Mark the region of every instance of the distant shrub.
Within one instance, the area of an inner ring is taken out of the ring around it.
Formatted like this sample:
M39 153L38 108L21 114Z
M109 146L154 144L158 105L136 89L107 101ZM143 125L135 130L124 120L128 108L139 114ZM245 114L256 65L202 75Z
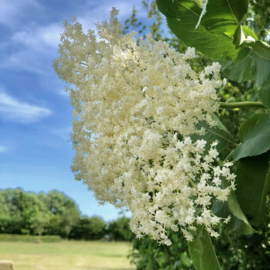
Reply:
M61 237L59 236L51 236L47 235L43 236L29 235L24 235L6 234L0 234L0 242L39 242L49 243L52 242L59 242L61 241Z
M98 240L103 238L105 234L106 230L106 223L101 217L95 216L90 217L84 216L83 216L76 225L72 229L69 236L70 239L92 240Z
M192 266L192 262L188 253L187 252L187 245L185 240L180 233L175 233L170 230L169 232L169 236L172 241L172 246L161 245L156 241L147 236L141 239L135 238L132 240L133 248L129 256L132 264L136 265L136 270L189 270L194 269Z
M124 217L122 217L110 222L107 229L107 233L109 240L114 241L131 241L134 237L134 235L130 229L129 222L130 222L130 218Z

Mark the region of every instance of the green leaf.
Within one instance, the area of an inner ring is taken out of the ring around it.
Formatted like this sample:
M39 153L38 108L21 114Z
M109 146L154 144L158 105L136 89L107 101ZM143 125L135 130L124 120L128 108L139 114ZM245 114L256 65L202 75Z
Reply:
M243 43L246 38L246 37L243 30L241 25L239 25L236 30L234 34L234 43L237 49L242 43Z
M253 79L253 67L252 63L253 63L251 55L249 53L249 49L245 49L245 53L246 51L248 53L240 60L235 62L229 61L220 61L220 62L222 66L222 70L230 80L238 82L242 82Z
M270 87L266 88L261 88L258 93L258 95L263 104L268 108L270 108Z
M226 35L222 33L218 34L213 34L206 30L204 26L200 25L196 30L195 28L200 16L201 8L197 5L195 1L191 0L157 0L158 7L160 11L167 17L167 22L169 27L175 35L187 45L196 48L196 50L201 52L213 60L223 60L221 59L235 60L242 49L236 49L233 43L233 38Z
M235 32L243 17L247 13L248 7L248 0L208 0L206 8L206 12L201 21L201 23L205 28L208 32L215 34L225 34L232 38Z
M205 129L206 133L202 136L194 134L191 137L193 141L198 140L204 139L207 143L206 146L206 150L209 150L210 148L211 143L215 141L219 141L219 143L217 146L217 151L220 152L224 149L228 147L232 144L234 144L234 142L233 138L226 128L215 114L214 115L213 113L212 118L216 121L217 125L213 127L211 127L204 121L197 124L198 129L203 128Z
M252 54L253 60L253 64L255 67L255 75L254 73L255 81L255 85L258 87L268 87L270 83L270 46L266 43L261 41L257 41L255 42L250 44L253 50L251 56Z
M247 0L208 0L207 10L202 18L201 23L197 29L195 28L200 16L202 10L195 1L189 0L157 0L158 8L167 18L168 25L174 34L187 45L195 48L206 56L213 60L220 61L224 72L231 81L244 82L253 78L257 87L267 88L270 83L270 48L268 44L260 41L251 29L243 26L239 26L240 21L247 10Z
M257 40L259 40L256 34L249 28L243 25L241 27L244 33L246 38L250 36L251 37L256 41Z
M237 190L235 191L240 206L243 211L247 217L250 224L256 226L260 224L264 216L266 202L266 198L269 190L270 185L269 162L269 151L259 156L253 157L249 157L241 159L238 164L236 173L237 175L236 180L236 184Z
M245 215L242 210L240 205L237 199L237 197L233 191L232 190L228 198L228 206L233 215L239 220L243 222L246 226L242 227L241 225L241 229L243 229L243 231L241 231L241 233L246 234L250 234L254 232L254 230L250 225ZM234 230L239 230L240 228L234 228ZM238 227L240 225L239 223Z
M237 218L234 214L230 209L227 202L216 201L213 206L212 210L215 215L222 218L226 218L231 215L231 219L228 225L231 229L239 234L242 234L247 235L251 234L255 231L254 230L248 222L244 214L242 212L242 215L240 214L239 209L240 206L236 207L233 205L238 203L235 199L235 193L231 198L229 197L232 210L236 210L236 215L240 217L241 219Z
M231 80L239 82L243 82L251 79L255 79L255 86L265 88L269 87L270 81L270 49L269 45L261 41L257 41L246 44L241 53L245 50L246 54L238 62L239 56L235 62L229 61L222 61L221 63L223 67L223 71L227 76Z
M192 264L192 262L189 257L187 253L188 252L184 252L180 254L180 259L181 259L179 263L179 265L178 265L173 269L177 269L177 267L181 266L182 263L186 266L190 267Z
M206 231L204 227L200 226L197 230L197 234L193 241L188 243L189 251L194 266L196 270L221 270L218 260L216 256L215 251L213 246L208 232Z
M252 156L256 156L262 154L266 152L270 149L270 114L256 114L252 116L241 125L239 134L241 143L231 154L235 161L241 158Z
M227 201L226 202L222 202L217 200L214 204L212 209L213 213L219 217L223 218L227 218L230 214L231 220L229 223L229 227L234 231L240 234L251 234L255 232L255 231L251 226L244 213L243 212L239 203L236 195L234 191L231 191ZM222 183L223 183L224 188L229 186L229 182L223 179Z
M258 40L258 38L254 32L250 29L247 27L240 25L239 25L236 30L233 37L234 37L234 43L237 49L241 44L247 43L253 41Z

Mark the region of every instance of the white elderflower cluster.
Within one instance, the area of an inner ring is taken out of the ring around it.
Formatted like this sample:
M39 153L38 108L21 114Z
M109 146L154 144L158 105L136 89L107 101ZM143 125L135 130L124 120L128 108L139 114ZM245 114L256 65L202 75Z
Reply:
M196 224L203 224L213 237L218 235L211 227L221 220L209 210L214 198L226 202L229 192L234 186L235 175L230 173L230 162L221 167L212 166L218 155L215 142L206 152L206 140L191 141L190 134L204 134L204 129L197 129L196 124L200 121L205 121L211 126L215 125L211 115L219 109L216 91L222 84L218 77L220 65L216 62L198 75L187 62L195 56L195 50L189 47L185 54L181 54L164 42L154 40L150 35L137 43L134 39L135 33L123 34L121 25L116 18L118 11L114 8L111 12L110 21L97 25L98 40L91 29L84 35L81 25L74 18L71 24L65 23L65 31L62 35L59 47L60 57L53 62L58 76L74 87L67 87L74 110L73 130L72 137L76 151L72 167L76 179L85 182L93 192L100 203L108 202L117 207L126 207L132 212L131 229L139 236L150 235L155 239L168 245L171 243L166 234L167 229L181 230L188 241L192 240L191 230L196 230ZM222 188L222 178L232 182L228 188Z

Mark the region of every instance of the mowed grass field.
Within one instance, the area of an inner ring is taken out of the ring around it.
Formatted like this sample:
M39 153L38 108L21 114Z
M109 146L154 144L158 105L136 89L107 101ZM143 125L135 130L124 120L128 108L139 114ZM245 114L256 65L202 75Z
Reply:
M14 262L15 266L15 270L85 270L110 270L114 269L121 270L128 270L135 269L135 267L130 265L127 256L131 249L131 243L105 242L70 241L63 241L59 243L34 243L12 242L0 242L0 260L10 260Z

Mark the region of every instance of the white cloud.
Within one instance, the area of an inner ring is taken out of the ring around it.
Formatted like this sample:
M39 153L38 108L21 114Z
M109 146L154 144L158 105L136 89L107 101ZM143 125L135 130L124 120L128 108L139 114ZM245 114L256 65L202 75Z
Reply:
M54 48L56 49L58 44L60 43L60 35L63 31L63 27L59 24L54 23L46 26L38 26L33 28L29 28L23 31L17 32L13 35L12 40L14 42L19 43L17 44L23 45L32 51L41 52L42 50L45 54L46 53L48 48Z
M91 5L91 0L89 7L84 9L82 13L76 16L77 21L82 24L83 28L85 32L90 29L92 30L96 29L95 23L102 22L109 19L109 13L113 7L119 10L118 20L123 23L127 19L129 18L132 13L133 6L136 6L137 11L138 11L137 15L141 18L146 18L146 13L142 6L141 0L135 0L131 3L127 1L117 0L119 1L112 1L102 1L102 3L96 4L96 2L94 6Z
M52 48L56 50L60 41L60 34L63 33L63 21L59 21L43 26L39 25L29 27L21 31L17 31L13 36L11 40L19 45L23 45L32 51L48 53L48 48ZM77 21L82 24L84 30L86 31L90 29L94 30L96 28L95 24L98 22L102 22L109 19L109 13L111 10L110 4L101 4L86 12L77 15ZM133 6L128 3L121 1L116 1L112 4L121 11L118 16L119 20L124 20L128 18L132 11ZM65 18L68 20L72 19L71 18Z
M0 145L0 153L6 152L8 148L8 147Z
M33 105L23 102L19 101L16 99L10 96L4 92L0 92L0 117L3 119L10 120L22 123L29 123L36 122L42 118L50 115L53 113L48 109L46 108Z
M60 24L50 24L46 26L37 26L29 28L24 29L23 31L19 31L13 34L11 41L4 46L9 47L12 43L13 47L14 45L18 48L12 50L11 53L6 54L6 56L1 62L0 67L6 69L26 70L32 72L39 74L51 76L53 73L52 62L55 57L56 59L57 47L60 42L60 33L64 31Z
M22 17L26 15L26 9L30 7L31 8L36 8L40 9L41 7L40 3L37 2L39 1L33 0L11 0L13 1L7 0L0 0L0 24L2 24L13 27L18 24L21 18ZM38 10L35 11L38 12Z
M6 42L5 47L8 48L13 46L14 48L11 52L6 55L6 58L2 59L0 67L6 69L14 69L25 70L45 75L52 74L53 70L51 66L53 59L57 57L58 44L60 43L60 34L63 33L63 18L61 19L46 25L38 25L37 22L18 28L13 34L9 42ZM115 7L121 11L118 16L120 21L123 21L128 18L131 14L133 6L136 5L139 9L138 14L142 14L146 15L146 12L141 10L141 0L136 0L131 4L121 0L115 1L112 3L107 0L98 3L95 1L88 1L75 15L79 23L81 23L85 32L90 29L96 29L95 23L110 19L109 18L109 13L113 5ZM36 2L33 0L26 0L29 5ZM72 19L72 15L68 18L64 18L64 19L68 20Z
M33 26L14 33L9 42L4 43L5 48L14 47L11 52L7 53L1 60L0 67L4 69L19 70L19 71L24 70L39 74L48 78L47 76L51 76L50 80L58 80L56 76L54 76L54 71L52 65L52 61L57 57L58 45L60 42L60 35L63 31L62 22L57 23L53 23L45 26Z

